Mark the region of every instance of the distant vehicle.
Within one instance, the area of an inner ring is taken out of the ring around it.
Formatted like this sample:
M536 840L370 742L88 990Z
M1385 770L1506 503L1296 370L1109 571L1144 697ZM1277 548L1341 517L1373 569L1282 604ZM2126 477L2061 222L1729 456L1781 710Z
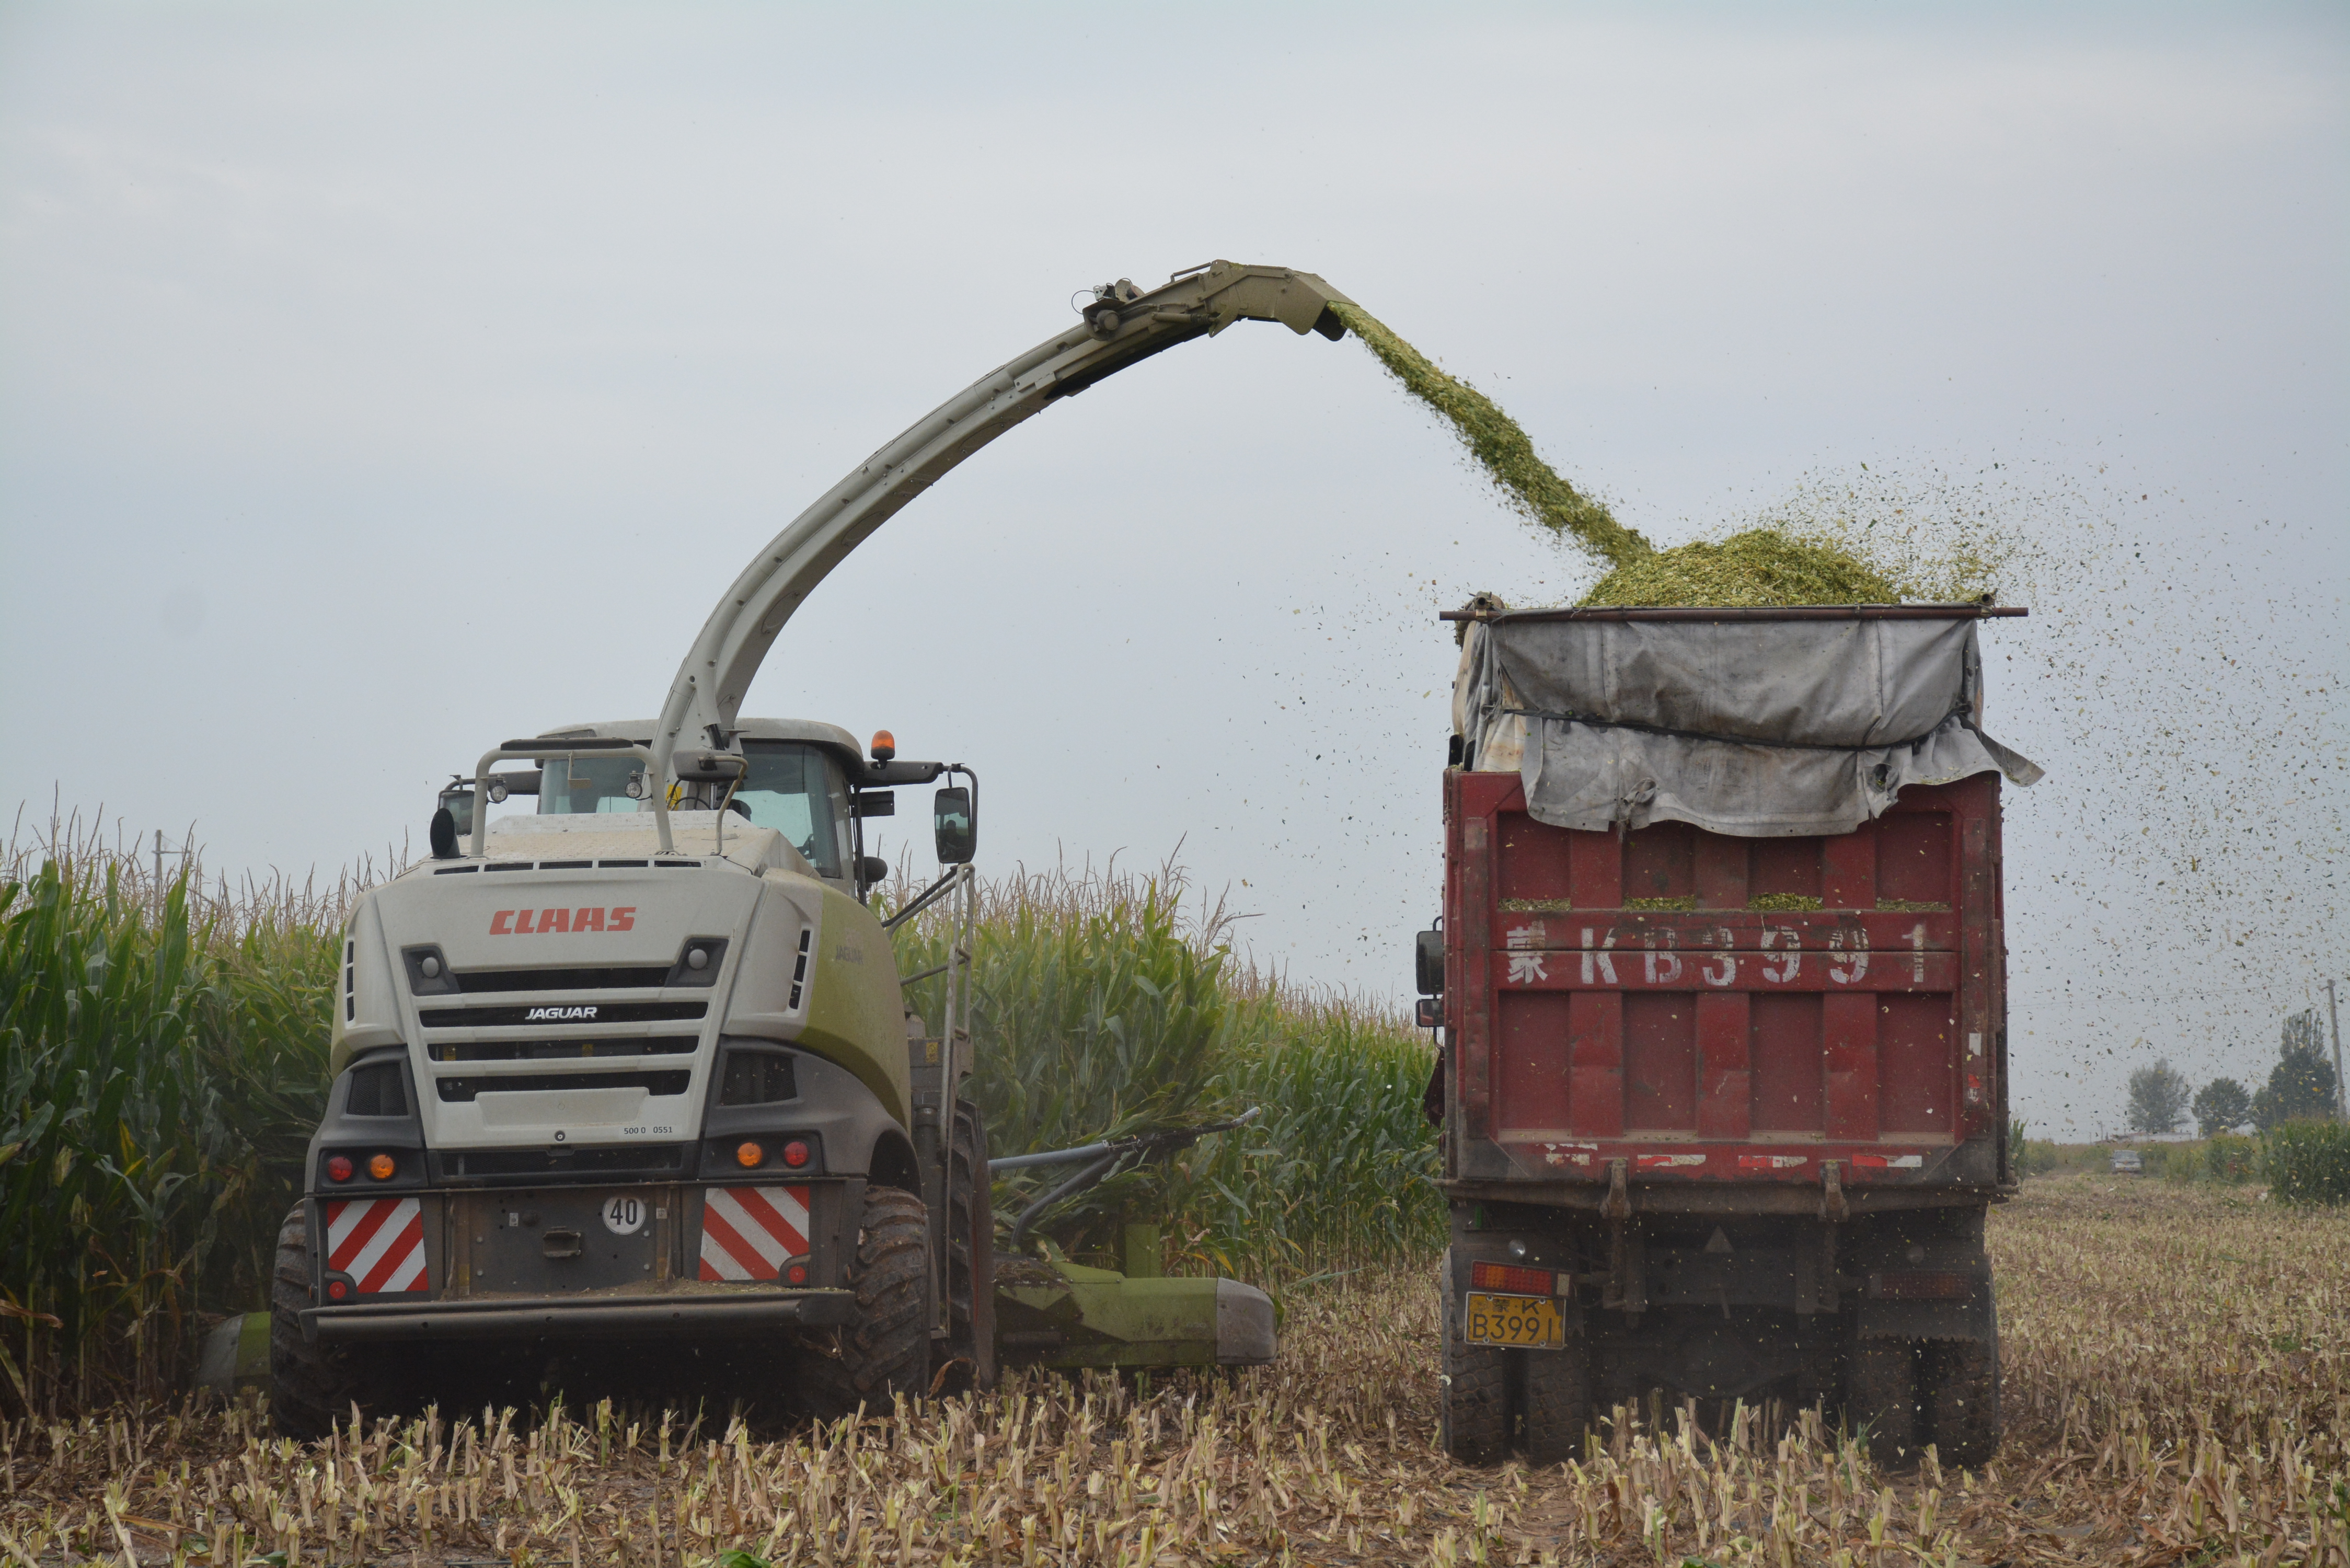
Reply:
M2144 1167L2141 1153L2133 1149L2116 1149L2112 1152L2110 1158L2110 1172L2114 1174L2143 1174Z

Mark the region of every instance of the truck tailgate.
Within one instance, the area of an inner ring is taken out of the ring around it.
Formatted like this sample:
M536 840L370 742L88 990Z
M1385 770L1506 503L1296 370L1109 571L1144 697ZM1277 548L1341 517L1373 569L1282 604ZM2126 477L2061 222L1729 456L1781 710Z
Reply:
M1995 774L1908 791L1882 816L1845 836L1766 838L1730 837L1672 821L1626 833L1567 831L1530 817L1516 774L1451 770L1446 776L1449 1177L1466 1181L1605 1182L1619 1159L1627 1175L1655 1182L1823 1185L1832 1161L1841 1184L1991 1186L2002 1179L2004 1012L1998 886L2000 781Z

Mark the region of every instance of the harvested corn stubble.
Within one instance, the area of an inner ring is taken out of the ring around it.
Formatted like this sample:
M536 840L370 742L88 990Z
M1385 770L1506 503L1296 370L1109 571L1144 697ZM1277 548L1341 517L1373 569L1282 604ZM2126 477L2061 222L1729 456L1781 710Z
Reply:
M1279 1363L1233 1380L1010 1377L1000 1391L826 1427L774 1428L585 1406L522 1417L374 1423L309 1447L273 1439L250 1410L1 1422L0 1558L43 1568L93 1560L240 1564L274 1551L298 1563L499 1562L703 1567L739 1551L765 1564L1142 1564L1186 1568L1214 1563L1819 1565L1893 1568L1928 1563L2350 1564L2350 1286L2337 1262L2350 1246L2350 1211L2284 1211L2241 1194L2075 1175L2035 1179L1991 1217L1989 1241L1999 1272L2008 1441L1990 1466L1883 1472L1815 1413L1658 1407L1614 1414L1571 1465L1482 1469L1451 1464L1435 1448L1435 1293L1428 1267L1388 1270L1289 1293Z

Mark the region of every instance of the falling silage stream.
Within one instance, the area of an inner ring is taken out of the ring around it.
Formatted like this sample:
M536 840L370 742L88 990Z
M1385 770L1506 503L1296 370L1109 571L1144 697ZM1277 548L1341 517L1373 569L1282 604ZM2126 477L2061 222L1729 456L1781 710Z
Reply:
M1569 542L1607 563L1610 570L1579 601L1586 605L1658 605L1715 607L1898 602L1903 596L1887 576L1845 548L1822 538L1802 538L1766 525L1719 541L1700 541L1663 550L1615 517L1603 503L1575 488L1541 458L1526 432L1488 397L1448 372L1359 306L1343 302L1331 307L1406 389L1449 422L1461 443L1516 509L1564 543Z

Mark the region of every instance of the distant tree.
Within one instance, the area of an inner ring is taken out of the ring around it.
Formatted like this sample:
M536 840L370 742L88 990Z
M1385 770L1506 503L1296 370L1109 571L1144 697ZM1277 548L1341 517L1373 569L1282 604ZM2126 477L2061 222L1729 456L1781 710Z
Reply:
M2293 1120L2333 1120L2336 1108L2334 1070L2321 1048L2322 1028L2314 1008L2287 1018L2283 1026L2279 1061L2272 1069L2266 1085L2253 1097L2253 1119L2264 1131Z
M2187 1079L2162 1058L2153 1065L2129 1075L2127 1124L2131 1131L2154 1134L2168 1133L2176 1128L2187 1108L2191 1088Z
M2230 1130L2251 1118L2252 1097L2243 1085L2232 1078L2220 1077L2213 1080L2196 1095L2191 1106L2199 1135L2207 1138L2218 1133Z

